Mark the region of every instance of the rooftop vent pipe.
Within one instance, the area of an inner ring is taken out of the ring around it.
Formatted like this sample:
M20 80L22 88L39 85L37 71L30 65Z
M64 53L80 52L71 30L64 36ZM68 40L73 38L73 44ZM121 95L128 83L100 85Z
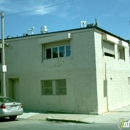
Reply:
M41 33L47 33L48 31L47 26L41 26L41 30L40 28Z

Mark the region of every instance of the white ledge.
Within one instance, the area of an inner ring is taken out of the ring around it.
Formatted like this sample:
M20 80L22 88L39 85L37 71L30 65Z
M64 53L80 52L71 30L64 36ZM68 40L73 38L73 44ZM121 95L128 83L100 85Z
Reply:
M106 34L103 35L103 40L104 40L114 43L119 44L119 41L121 41L117 38L113 36Z
M62 34L58 34L51 36L43 38L41 38L39 39L39 43L44 44L45 44L58 41L68 40L71 39L71 33L64 33Z

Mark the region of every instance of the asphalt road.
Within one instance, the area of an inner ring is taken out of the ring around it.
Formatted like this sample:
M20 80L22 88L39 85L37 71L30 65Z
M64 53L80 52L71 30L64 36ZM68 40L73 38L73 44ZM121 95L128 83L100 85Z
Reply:
M36 120L20 119L22 120L18 119L14 121L10 121L9 119L5 119L0 121L0 130L119 130L118 126L116 125L118 124L79 124L73 123L57 122L52 122L37 120Z

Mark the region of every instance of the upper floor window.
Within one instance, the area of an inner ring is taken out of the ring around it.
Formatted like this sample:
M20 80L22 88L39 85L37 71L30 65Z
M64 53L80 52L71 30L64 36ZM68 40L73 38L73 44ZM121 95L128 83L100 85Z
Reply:
M125 60L125 48L121 46L118 46L118 58L121 59Z
M1 80L0 83L0 95L2 95L2 91Z
M67 57L71 55L71 49L70 45L63 45L65 46L60 46L48 48L46 50L46 59L56 58L63 57Z
M130 57L130 46L129 48L129 59Z
M114 44L106 41L103 41L103 51L105 56L114 57L115 57L115 49Z

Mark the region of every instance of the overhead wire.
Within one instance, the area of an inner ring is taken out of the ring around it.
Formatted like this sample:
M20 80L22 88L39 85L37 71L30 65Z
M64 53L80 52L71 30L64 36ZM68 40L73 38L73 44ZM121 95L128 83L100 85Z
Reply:
M9 14L5 14L4 16L9 16L16 15L20 14L27 13L39 10L43 9L41 8L39 9L31 10L22 12ZM74 0L69 0L67 1L66 1L52 5L48 6L43 7L45 8L49 8L60 5L73 1L76 1Z

